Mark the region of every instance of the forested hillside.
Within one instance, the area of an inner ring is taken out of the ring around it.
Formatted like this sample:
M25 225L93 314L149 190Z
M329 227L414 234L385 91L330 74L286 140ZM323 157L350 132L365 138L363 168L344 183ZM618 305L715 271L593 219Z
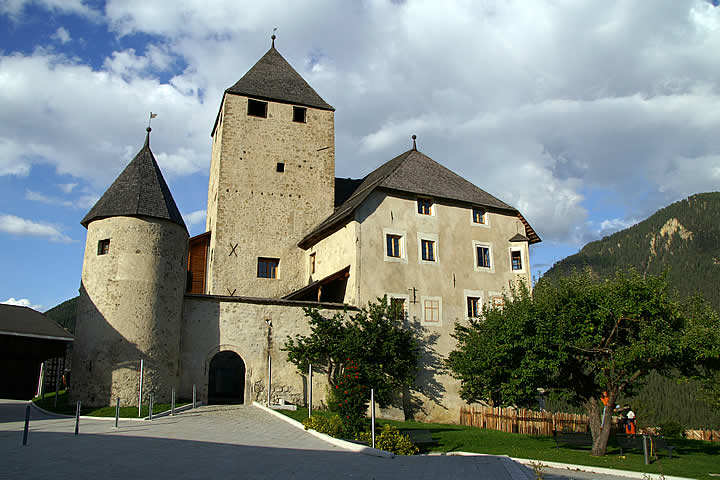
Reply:
M579 252L556 263L544 276L549 279L566 273L573 269L588 266L600 276L612 275L616 270L632 266L642 272L657 274L669 267L669 283L681 299L699 292L716 310L720 311L720 192L696 194L660 210L647 219L629 228L588 244Z
M45 312L45 315L52 319L72 333L75 334L75 327L76 309L78 297L75 297L60 304Z

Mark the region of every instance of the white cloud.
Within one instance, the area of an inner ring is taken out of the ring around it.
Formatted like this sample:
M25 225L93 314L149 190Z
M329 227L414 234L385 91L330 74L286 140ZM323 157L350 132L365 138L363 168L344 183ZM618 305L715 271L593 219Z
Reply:
M206 219L206 211L204 208L203 210L199 210L183 214L183 218L188 225L194 225L204 223Z
M58 227L51 224L24 219L13 215L4 214L0 214L0 231L14 235L23 236L28 236L45 237L52 241L57 242L68 243L72 241L69 237L63 234Z
M68 194L72 192L74 188L79 184L75 183L69 183L67 184L60 184L56 185L65 193Z
M58 41L63 45L68 43L72 40L70 34L68 30L61 26L56 31L51 37L53 39Z
M39 311L42 309L43 305L35 305L28 299L16 299L12 297L0 303L10 305L28 307L35 310Z
M67 207L73 206L73 202L66 200L61 199L57 197L49 196L32 190L26 189L25 194L25 198L28 200L53 205L59 205Z
M93 19L99 18L99 12L86 4L88 3L82 0L2 0L0 3L0 13L9 15L12 18L18 19L22 15L25 8L30 5L35 5L46 9L53 12L57 12L67 14L74 14Z

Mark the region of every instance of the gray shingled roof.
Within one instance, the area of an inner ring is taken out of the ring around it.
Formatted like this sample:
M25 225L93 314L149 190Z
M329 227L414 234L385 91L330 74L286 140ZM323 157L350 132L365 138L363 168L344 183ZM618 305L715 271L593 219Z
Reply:
M74 337L62 327L42 313L27 307L2 304L0 304L0 335L5 335L40 338L63 340L64 341L73 341Z
M306 248L328 235L349 220L353 213L375 189L379 189L423 195L438 199L450 200L507 211L519 215L516 209L493 196L416 150L412 149L385 163L369 174L343 204L336 208L335 212L298 243L301 248Z
M186 226L149 146L149 130L144 146L92 208L81 222L86 228L91 221L98 219L116 216L143 216L169 220L178 224L187 230Z
M237 94L250 97L300 105L334 111L335 109L321 98L317 93L279 53L273 46L266 53L238 82L226 90L226 93Z

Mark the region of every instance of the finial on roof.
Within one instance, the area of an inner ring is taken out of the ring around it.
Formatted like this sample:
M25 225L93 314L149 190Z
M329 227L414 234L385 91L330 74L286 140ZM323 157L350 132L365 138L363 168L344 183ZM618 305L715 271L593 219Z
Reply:
M145 147L149 147L149 138L151 130L150 124L152 119L156 118L158 114L156 113L150 112L149 118L148 125L146 129L147 135L146 133Z
M416 143L417 136L414 133L412 136L413 144L413 148L411 148L415 151L417 150Z
M273 34L271 36L272 44L272 48L276 47L275 46L274 44L276 37L275 32L277 29L277 27L274 27L273 30Z

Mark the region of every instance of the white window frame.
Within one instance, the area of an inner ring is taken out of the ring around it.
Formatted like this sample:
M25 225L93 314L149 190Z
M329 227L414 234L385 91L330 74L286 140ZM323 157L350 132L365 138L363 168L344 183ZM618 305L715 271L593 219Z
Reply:
M473 264L475 271L479 272L494 273L495 271L495 259L493 253L493 248L491 243L478 241L473 241ZM484 247L489 249L490 268L478 266L478 257L477 248L479 247Z
M417 233L418 251L418 263L428 265L439 265L440 261L439 256L439 248L438 235L436 234L419 232ZM435 260L433 261L424 260L422 257L422 240L430 241L434 242L434 254Z
M405 293L401 294L393 293L386 293L390 306L393 299L399 299L403 300L406 320L408 319L410 314L409 309L409 294Z
M498 298L502 299L503 297L502 292L490 291L488 291L487 304L488 306L492 307L494 302L496 298Z
M442 326L443 322L443 314L442 297L438 296L421 296L421 307L422 311L421 316L421 325L426 326ZM425 301L438 301L438 317L439 317L437 322L430 321L426 321L425 314Z
M382 235L382 245L384 261L389 262L404 263L408 263L407 254L407 242L406 240L407 236L405 231L384 228ZM387 249L387 235L394 235L400 237L400 256L398 257L389 256Z
M490 228L490 215L487 209L485 209L481 207L472 207L470 210L470 223L472 226L486 228ZM484 210L485 214L484 216L485 218L485 223L478 223L474 222L474 211L472 211L476 208L483 210Z
M522 274L526 273L526 256L524 252L524 247L521 246L517 247L509 247L509 260L510 264L509 266L512 273L518 274ZM520 252L521 269L515 271L512 267L512 252L516 252L514 251Z
M469 298L478 298L478 309L481 313L484 306L484 298L483 291L464 289L463 293L465 301L464 304L465 318L469 320L471 318L467 314L467 304ZM474 318L479 318L477 317L471 317Z
M436 216L436 212L437 204L433 198L421 195L416 197L414 203L414 209L416 217L427 218L431 218ZM430 214L422 214L418 212L418 200L429 200L431 203Z

